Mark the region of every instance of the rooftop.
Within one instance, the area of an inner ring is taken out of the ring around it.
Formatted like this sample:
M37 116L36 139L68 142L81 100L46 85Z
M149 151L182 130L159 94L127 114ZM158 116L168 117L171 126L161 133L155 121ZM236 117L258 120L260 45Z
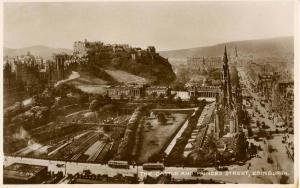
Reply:
M47 167L45 166L33 165L17 163L13 163L12 165L5 167L3 172L3 176L7 178L14 178L27 180L33 177L38 173L46 168L47 170Z
M151 87L147 87L146 90L157 89L168 89L168 87L164 86L149 86Z

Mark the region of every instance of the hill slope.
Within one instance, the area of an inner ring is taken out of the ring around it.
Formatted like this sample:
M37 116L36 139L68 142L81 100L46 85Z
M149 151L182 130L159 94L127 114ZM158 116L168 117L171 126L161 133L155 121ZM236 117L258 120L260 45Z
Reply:
M163 51L159 52L162 57L168 58L172 58L181 59L195 56L199 57L204 56L221 56L224 51L224 46L226 45L229 53L233 55L235 54L234 49L236 46L238 50L238 54L245 54L249 55L251 54L258 58L269 57L284 58L284 57L293 55L294 49L294 41L293 37L278 37L280 38L275 38L255 40L236 41L219 44L211 46L186 49L175 50L167 51Z
M3 50L4 56L15 56L26 55L28 51L29 52L33 55L35 56L39 56L45 59L51 59L53 54L55 53L59 53L63 52L68 54L72 54L73 50L69 49L61 48L53 48L45 46L39 45L35 45L37 46L33 46L24 48L15 49L9 48L4 48L4 52Z

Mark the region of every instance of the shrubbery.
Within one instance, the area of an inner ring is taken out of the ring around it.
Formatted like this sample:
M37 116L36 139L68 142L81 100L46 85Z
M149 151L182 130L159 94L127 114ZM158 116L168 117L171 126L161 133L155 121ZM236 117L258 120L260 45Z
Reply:
M141 106L141 107L136 108L129 121L126 128L124 136L120 144L118 149L118 153L116 157L117 160L128 160L132 159L132 153L135 143L136 145L135 141L136 131L141 119L143 114L145 110L145 106Z

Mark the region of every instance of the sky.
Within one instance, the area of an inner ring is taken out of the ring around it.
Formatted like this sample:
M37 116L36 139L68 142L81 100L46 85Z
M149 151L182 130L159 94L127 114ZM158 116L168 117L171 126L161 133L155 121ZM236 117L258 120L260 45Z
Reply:
M86 39L92 41L102 41L106 43L112 43L129 44L136 47L145 47L153 44L158 50L164 50L181 49L202 46L208 46L224 42L277 37L282 36L294 36L294 1L260 1L242 2L234 1L232 2L50 2L4 3L4 46L11 48L21 48L36 45L42 45L59 48L72 48L74 41L82 40Z

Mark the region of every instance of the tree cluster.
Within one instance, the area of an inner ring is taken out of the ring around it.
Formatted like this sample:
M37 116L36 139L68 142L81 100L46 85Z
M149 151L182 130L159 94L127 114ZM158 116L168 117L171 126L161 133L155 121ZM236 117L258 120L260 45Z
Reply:
M126 128L124 136L119 146L118 151L116 158L116 159L121 160L128 160L132 159L132 152L135 144L139 144L135 142L136 131L137 129L144 112L145 108L145 106L139 106L141 107L137 107L129 120Z

